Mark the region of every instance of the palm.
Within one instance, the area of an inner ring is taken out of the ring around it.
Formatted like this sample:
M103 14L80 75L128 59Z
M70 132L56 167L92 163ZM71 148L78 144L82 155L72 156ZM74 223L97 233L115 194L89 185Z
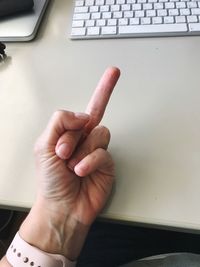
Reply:
M70 214L77 220L82 223L88 225L92 223L92 222L103 207L108 197L111 190L114 175L113 170L113 165L112 161L108 164L102 168L98 169L93 173L85 177L79 177L72 171L67 167L67 162L62 160L56 156L54 147L49 152L44 154L39 157L44 160L40 163L39 176L44 177L44 171L45 173L44 187L45 191L44 194L46 198L50 201L57 202L58 207L63 208L63 204L70 210Z
M77 198L73 205L73 214L76 218L79 221L86 225L90 225L93 221L97 215L102 209L108 197L112 187L112 183L110 177L113 177L113 174L107 174L103 175L100 170L98 170L94 173L84 178L80 178L84 180L81 182L80 180L80 190Z

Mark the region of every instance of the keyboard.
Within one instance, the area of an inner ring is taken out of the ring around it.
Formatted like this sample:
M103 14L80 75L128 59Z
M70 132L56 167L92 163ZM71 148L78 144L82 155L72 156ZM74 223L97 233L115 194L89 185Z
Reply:
M182 0L112 0L76 0L73 13L71 35L71 39L88 39L111 38L158 36L169 36L192 35L200 35L200 1Z

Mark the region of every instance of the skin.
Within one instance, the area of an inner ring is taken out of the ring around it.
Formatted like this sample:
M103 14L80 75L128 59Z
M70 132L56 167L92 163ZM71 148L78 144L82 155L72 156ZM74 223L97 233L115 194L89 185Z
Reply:
M61 254L71 260L77 260L91 225L104 206L110 194L114 179L114 165L111 157L107 150L110 139L110 134L107 128L99 125L115 85L120 75L119 68L111 67L106 70L96 88L92 97L87 106L85 113L76 113L61 110L54 113L43 133L36 142L35 149L36 166L38 181L38 191L36 200L30 212L20 228L19 233L23 239L32 245L46 252ZM0 266L10 266L5 257L0 261Z

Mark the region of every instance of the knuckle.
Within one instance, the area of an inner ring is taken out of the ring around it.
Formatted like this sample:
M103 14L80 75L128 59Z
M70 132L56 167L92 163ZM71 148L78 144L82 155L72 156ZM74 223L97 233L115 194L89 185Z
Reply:
M107 167L112 168L110 169L114 168L114 163L111 155L108 151L103 149L104 148L98 148L97 151L98 158L99 157L105 160L103 162L103 166L104 165Z
M77 136L75 132L67 132L61 137L60 142L62 143L66 143L70 146L74 146L76 142Z
M98 154L102 156L104 156L107 151L104 151L106 150L102 148L98 148L97 151Z
M106 127L102 125L101 125L97 126L97 127L100 133L103 137L103 139L107 141L108 143L110 140L111 135L109 129Z
M63 118L64 114L64 111L62 110L56 110L53 114L52 119L53 119L57 120Z
M107 150L106 150L103 148L97 148L96 153L97 156L101 158L103 158L108 156L108 154Z
M72 112L60 109L59 109L57 110L53 113L52 119L55 120L61 120L65 118L67 114L71 115L74 113Z

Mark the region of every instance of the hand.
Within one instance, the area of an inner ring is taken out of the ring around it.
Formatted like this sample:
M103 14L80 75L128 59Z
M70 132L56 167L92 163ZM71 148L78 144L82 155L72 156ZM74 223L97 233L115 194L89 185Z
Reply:
M20 229L21 236L28 242L50 253L55 253L62 254L71 259L75 259L78 257L89 228L93 221L104 206L112 187L114 175L114 168L111 156L106 150L109 143L110 137L109 131L105 127L97 126L101 120L113 89L119 77L119 70L115 68L109 68L104 74L97 87L88 105L85 113L75 113L67 111L57 111L53 116L43 134L38 140L36 144L36 166L39 179L39 187L37 200L27 218Z

